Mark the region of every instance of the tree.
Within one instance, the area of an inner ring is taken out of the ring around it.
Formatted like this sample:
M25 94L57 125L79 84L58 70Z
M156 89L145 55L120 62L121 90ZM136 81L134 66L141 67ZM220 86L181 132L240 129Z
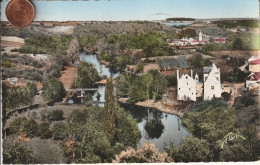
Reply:
M191 112L185 113L183 117L183 125L187 127L190 132L196 137L205 139L211 143L216 143L218 139L219 140L223 138L228 133L233 131L235 127L236 119L235 115L234 110L231 106L227 105L219 104L219 105L214 103L216 103L214 100L210 102L205 102L207 103L206 105L202 102L199 107L196 108L200 110ZM199 108L200 106L204 108L200 109Z
M192 136L188 136L183 139L181 144L180 147L175 147L173 142L171 142L169 146L164 148L167 154L176 162L207 162L212 161L212 152L211 152L209 143L205 140L196 138Z
M182 32L178 33L177 32L177 37L180 38L186 37L189 38L195 38L196 34L196 30L195 29L187 28L180 31Z
M136 121L130 116L126 113L124 109L120 108L118 108L117 113L117 128L116 141L120 142L122 144L127 147L131 146L132 147L136 148L139 141L141 137L141 133L139 129Z
M113 142L115 136L117 131L116 124L116 117L115 102L114 93L113 84L111 79L107 78L106 84L105 95L105 111L102 120L102 128L103 130L106 134L110 142Z
M43 97L49 101L51 102L55 101L59 101L63 98L65 97L66 93L65 89L63 85L57 78L53 77L53 78L45 82L44 81L43 88Z
M93 65L88 63L84 61L81 61L78 66L77 76L76 77L74 81L73 87L76 88L90 88L95 86L96 85L95 83L100 80L100 77L97 70L95 69Z
M9 156L4 156L4 163L7 164L33 164L34 162L34 153L30 150L29 150L17 143L13 145L11 150L8 155Z
M221 97L226 101L229 101L231 98L231 94L226 92L222 92L224 93L221 93Z
M236 38L233 44L233 49L236 50L242 50L243 48L243 40L242 42L241 38Z
M236 138L232 140L229 140L220 151L219 156L219 161L256 161L259 159L260 153L259 149L260 147L260 141L257 135L256 126L252 124L248 125L247 125L243 128L241 130L240 136L244 138Z
M189 61L190 66L194 67L195 68L202 68L202 67L211 65L211 61L208 59L203 59L203 57L200 53L199 55L197 54L193 55L192 57L190 57L188 61Z

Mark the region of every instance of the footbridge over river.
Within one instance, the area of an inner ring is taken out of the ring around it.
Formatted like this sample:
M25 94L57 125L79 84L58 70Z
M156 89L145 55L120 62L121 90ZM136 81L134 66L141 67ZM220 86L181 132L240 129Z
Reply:
M72 89L74 88L68 88L70 89L66 89L67 93L68 93L64 100L65 101L69 98L67 97L71 97L68 95L72 94L74 95L76 93L81 92L79 93L81 94L76 97L81 99L81 103L84 103L84 99L86 95L86 94L88 91L91 92L99 91L103 91L105 89L99 88L76 88Z

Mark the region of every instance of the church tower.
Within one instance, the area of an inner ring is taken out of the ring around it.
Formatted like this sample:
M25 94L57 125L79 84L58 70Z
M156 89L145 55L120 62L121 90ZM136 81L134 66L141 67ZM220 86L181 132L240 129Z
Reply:
M200 30L199 37L199 41L203 41L202 40L203 35L201 31Z

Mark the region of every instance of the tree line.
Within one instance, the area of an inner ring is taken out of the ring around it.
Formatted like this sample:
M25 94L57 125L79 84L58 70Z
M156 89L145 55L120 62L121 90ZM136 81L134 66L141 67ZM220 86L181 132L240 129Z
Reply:
M128 98L129 103L135 103L139 101L152 100L159 100L161 99L163 94L167 91L167 82L165 78L163 77L159 71L151 70L153 71L150 71L146 74L139 76L134 74L124 73L119 77L116 84L117 88L117 97Z
M193 107L191 111L184 114L183 119L183 124L192 134L192 135L183 139L181 144L179 147L175 147L173 143L165 147L165 150L174 161L179 162L200 162L223 161L255 161L259 159L260 151L259 153L260 141L257 136L256 126L249 124L243 127L238 127L236 115L233 107L232 107L225 102L221 100L217 99L213 99L212 101L208 101L199 103Z

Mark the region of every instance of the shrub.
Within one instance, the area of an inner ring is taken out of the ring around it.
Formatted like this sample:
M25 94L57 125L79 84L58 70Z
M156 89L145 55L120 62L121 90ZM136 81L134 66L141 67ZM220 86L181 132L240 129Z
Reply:
M51 113L50 118L51 121L56 121L63 120L63 116L64 112L61 110L55 110Z
M106 54L101 54L100 56L102 60L109 61L113 60L112 59L112 57L110 55Z
M200 139L190 136L183 139L181 144L179 148L175 147L173 143L171 143L169 147L166 147L165 150L174 161L179 162L205 162L212 161L212 153L210 149L209 144L206 140Z
M54 139L61 140L65 139L67 135L67 131L68 127L64 124L55 124L53 128L53 135Z
M88 93L85 98L85 101L88 102L92 102L93 100L93 96L89 93Z
M157 148L156 148L154 143L142 143L142 145L140 149L138 150L131 148L125 151L122 151L121 154L120 154L116 156L116 160L113 160L113 163L143 163L148 162L146 163L164 162L170 162L174 161L169 157L168 158L168 154L164 152L165 153L159 153Z
M11 68L15 66L13 65L12 62L5 60L6 61L2 61L2 67L5 68Z
M144 64L140 63L136 66L136 68L135 72L138 73L142 73L144 69Z
M3 160L5 164L30 164L34 163L34 153L30 150L29 150L17 143L14 145L13 145L9 154L9 156L4 156L4 160Z
M15 120L10 124L10 129L12 133L14 133L18 135L26 134L28 137L32 137L36 135L37 135L37 126L38 126L35 120L31 119L21 118L19 118Z
M47 138L51 137L51 133L49 129L49 124L47 123L41 123L40 125L39 123L38 130L38 136L40 136L42 138Z

